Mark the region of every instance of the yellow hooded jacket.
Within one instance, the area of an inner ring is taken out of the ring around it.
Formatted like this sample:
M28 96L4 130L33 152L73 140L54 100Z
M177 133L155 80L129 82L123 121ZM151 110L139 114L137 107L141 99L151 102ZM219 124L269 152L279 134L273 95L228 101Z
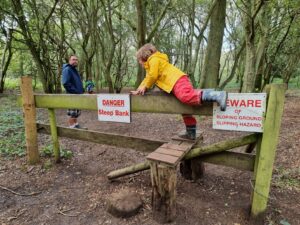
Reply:
M146 71L146 76L145 78L140 85L140 87L146 87L147 89L151 88L154 84L158 86L160 88L168 93L170 93L178 79L179 79L186 74L171 64L169 62L168 56L165 54L157 51L149 57L147 61L144 63L144 67Z

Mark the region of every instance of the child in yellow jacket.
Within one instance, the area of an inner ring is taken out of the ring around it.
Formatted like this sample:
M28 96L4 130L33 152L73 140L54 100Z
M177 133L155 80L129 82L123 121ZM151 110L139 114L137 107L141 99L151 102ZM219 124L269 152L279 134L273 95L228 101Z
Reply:
M130 92L134 95L144 95L147 89L151 88L154 84L164 91L168 93L172 93L175 97L183 103L190 105L200 105L204 101L212 101L217 102L220 106L222 111L226 110L227 93L224 91L215 91L212 89L205 89L201 90L194 89L187 75L176 67L169 63L169 60L167 55L158 51L153 44L146 44L137 51L136 56L138 61L141 66L145 68L146 72L146 76L139 86L137 90ZM194 140L196 136L196 119L191 115L187 115L183 115L184 122L186 126L186 134L180 137Z

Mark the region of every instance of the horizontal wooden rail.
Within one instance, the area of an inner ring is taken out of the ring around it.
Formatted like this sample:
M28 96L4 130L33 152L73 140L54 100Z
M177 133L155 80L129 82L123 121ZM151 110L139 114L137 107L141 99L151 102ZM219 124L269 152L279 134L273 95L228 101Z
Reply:
M224 141L207 146L198 148L196 145L193 151L194 155L201 152L201 159L202 161L214 164L227 166L242 170L253 171L254 165L255 155L235 152L222 152L206 155L210 152L218 151L222 151L245 145L257 141L254 133L253 135L247 136L240 138L232 139L228 141ZM85 130L67 128L65 127L57 126L57 132L59 137L64 137L97 143L120 147L130 148L142 152L151 152L167 142L157 140L152 140L122 135ZM50 125L38 123L37 126L39 133L50 134ZM128 171L135 171L137 172L142 170L149 169L149 165L146 161L145 163L135 165ZM127 168L118 170L123 176L127 174Z
M165 94L147 94L143 96L131 96L131 111L134 112L159 113L174 114L181 114L204 115L212 115L212 103L205 103L200 106L189 106L182 103L173 96L169 94ZM73 108L87 110L97 110L97 94L84 94L80 95L70 94L34 94L36 108L66 109ZM20 95L18 101L21 106L21 97Z
M236 152L226 153L223 152L225 151L238 147L250 144L256 142L258 138L258 134L252 134L246 136L227 140L216 143L206 146L193 148L184 158L185 160L199 157L205 155L204 160L211 163L216 164L228 166L243 170L247 170L254 171L254 156L249 154L235 153ZM107 175L108 179L113 179L145 170L150 169L150 165L148 161L147 161L117 170L111 172ZM223 159L226 158L234 158L229 162ZM219 158L218 154L222 152L225 154L221 155L222 159ZM212 154L212 153L216 154L210 158L208 154ZM248 161L246 165L238 165L246 162L244 161Z
M252 171L254 170L255 156L255 155L244 153L233 152L229 151L224 151L226 152L221 152L209 155L201 156L198 158L202 160L201 161L213 164L225 166L230 167L241 170ZM121 177L145 170L146 170L150 169L150 165L148 161L146 161L141 163L130 166L120 169L113 171L112 171L107 175L108 179L112 180Z
M85 130L75 129L57 126L57 133L59 137L65 137L79 140L92 142L101 144L112 145L112 146L130 148L138 151L147 152L151 152L165 143L164 141L156 140L145 139L141 138L128 136L109 133L105 133L101 132ZM38 133L51 134L50 126L46 124L37 123Z
M225 151L225 152L216 153L214 154L206 155L199 157L201 161L217 165L220 165L230 167L241 170L252 171L254 171L255 158L255 154L242 153L229 151Z

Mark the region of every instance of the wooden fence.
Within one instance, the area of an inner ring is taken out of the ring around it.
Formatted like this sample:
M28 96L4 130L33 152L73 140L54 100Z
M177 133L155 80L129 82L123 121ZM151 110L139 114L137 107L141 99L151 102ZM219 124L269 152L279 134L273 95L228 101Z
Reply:
M277 84L272 84L266 89L267 95L267 108L264 123L264 132L227 140L207 146L203 146L195 145L182 160L199 159L203 162L207 162L231 167L244 170L253 171L253 191L251 197L251 214L254 218L260 215L266 210L269 195L272 173L284 104L285 85ZM146 139L106 133L61 127L56 125L55 109L65 109L72 108L88 110L97 110L97 95L43 94L34 94L32 90L32 82L30 77L21 77L21 91L22 95L19 101L23 107L24 115L28 162L33 164L39 162L39 155L37 141L37 132L46 133L51 134L52 138L55 158L56 162L60 160L60 153L58 137L67 137L87 141L104 144L130 148L140 151L151 152L166 143L162 141ZM158 95L131 96L131 112L160 113L177 114L212 115L212 104L208 103L198 107L187 106L181 103L171 95L163 94ZM108 176L109 179L114 179L118 177L150 168L149 161L115 171L111 172ZM48 108L50 125L36 123L36 108ZM242 146L248 146L249 153L256 145L256 154L231 152L227 150ZM162 221L167 222L174 220L174 216L169 217L165 216Z

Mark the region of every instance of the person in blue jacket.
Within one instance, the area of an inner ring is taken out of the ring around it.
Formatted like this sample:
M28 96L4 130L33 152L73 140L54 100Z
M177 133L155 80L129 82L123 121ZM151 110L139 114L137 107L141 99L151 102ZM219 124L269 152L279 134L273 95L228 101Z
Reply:
M67 93L72 94L83 94L84 92L83 84L79 73L76 68L78 65L78 59L76 55L71 55L69 58L69 62L68 64L64 64L62 70L62 83ZM78 125L77 118L80 116L81 112L79 109L68 109L67 114L69 116L68 123L70 128L86 129Z

